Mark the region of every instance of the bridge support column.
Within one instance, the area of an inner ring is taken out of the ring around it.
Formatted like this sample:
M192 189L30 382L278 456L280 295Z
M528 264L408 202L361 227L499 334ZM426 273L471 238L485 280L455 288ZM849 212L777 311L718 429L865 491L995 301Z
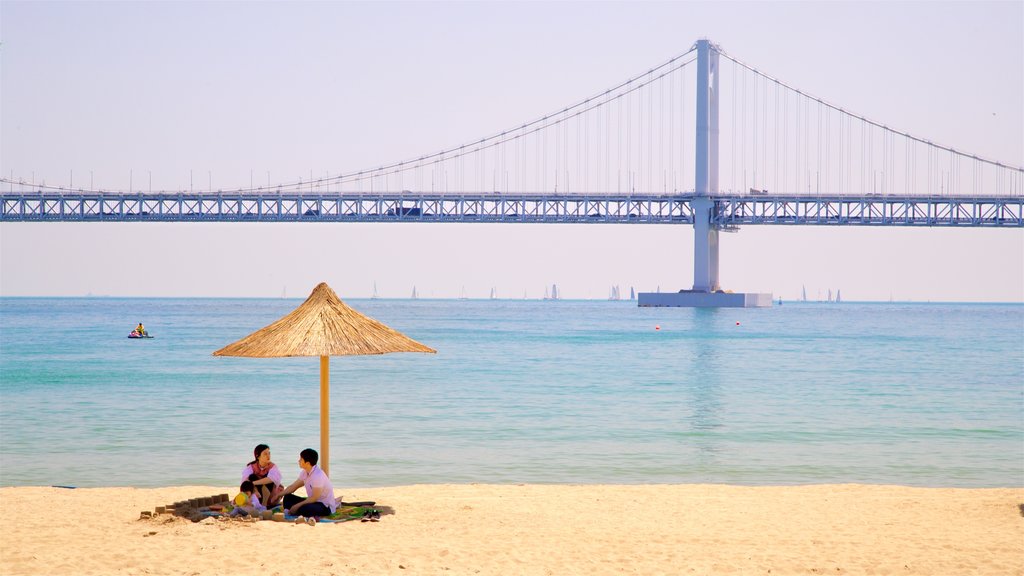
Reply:
M713 292L720 289L719 276L719 231L711 225L711 215L714 206L712 199L703 197L693 200L694 219L694 279L693 290L699 292Z

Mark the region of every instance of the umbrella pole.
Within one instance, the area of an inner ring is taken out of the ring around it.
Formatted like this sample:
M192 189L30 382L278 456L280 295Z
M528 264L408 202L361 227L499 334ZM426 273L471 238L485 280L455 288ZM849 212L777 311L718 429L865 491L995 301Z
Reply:
M329 475L329 356L320 356L320 428L321 432L320 447L319 464L324 473Z

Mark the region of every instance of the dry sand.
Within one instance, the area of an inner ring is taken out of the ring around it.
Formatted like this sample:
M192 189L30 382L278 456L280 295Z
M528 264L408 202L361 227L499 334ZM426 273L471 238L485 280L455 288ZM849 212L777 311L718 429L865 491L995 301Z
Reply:
M254 575L337 574L884 574L903 575L1024 574L1024 489L946 489L853 485L789 487L744 487L713 485L595 486L561 485L426 485L345 491L345 501L372 500L395 509L378 523L355 522L310 526L268 522L193 522L167 516L139 521L140 511L178 500L238 490L212 487L68 489L24 487L0 488L0 574L250 574Z

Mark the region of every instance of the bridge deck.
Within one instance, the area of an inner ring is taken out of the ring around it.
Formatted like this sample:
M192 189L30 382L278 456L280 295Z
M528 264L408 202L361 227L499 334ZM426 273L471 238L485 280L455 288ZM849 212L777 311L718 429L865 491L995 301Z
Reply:
M419 222L693 224L693 194L512 194L490 193L453 195L409 193L276 194L96 193L63 193L13 192L0 194L0 222L26 221L257 222ZM1024 196L981 197L943 196L830 196L719 194L714 196L713 224L726 229L741 225L810 225L1024 227Z

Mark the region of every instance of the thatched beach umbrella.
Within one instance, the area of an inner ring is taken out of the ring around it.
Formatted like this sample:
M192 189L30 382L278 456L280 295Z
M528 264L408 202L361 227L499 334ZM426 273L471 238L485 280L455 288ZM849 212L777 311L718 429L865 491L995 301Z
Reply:
M329 356L384 354L394 352L416 352L437 353L432 349L411 339L377 321L363 315L344 304L326 283L319 283L303 304L277 321L213 353L214 356L272 357L320 356L321 469L329 473Z

